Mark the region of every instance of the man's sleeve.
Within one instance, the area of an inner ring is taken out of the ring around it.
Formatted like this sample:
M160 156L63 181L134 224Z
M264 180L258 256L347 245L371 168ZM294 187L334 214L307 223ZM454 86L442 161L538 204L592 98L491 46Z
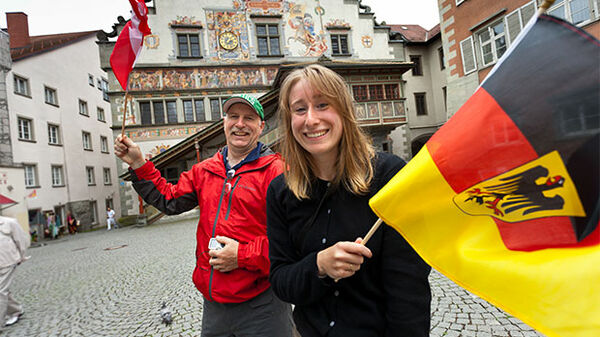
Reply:
M197 195L195 186L201 186L201 183L194 181L193 172L194 168L181 174L177 184L170 184L164 179L151 161L147 161L144 165L135 170L131 170L133 181L133 186L137 193L148 203L152 205L167 215L172 215L179 214L192 209L198 205Z
M11 231L13 239L20 253L22 259L24 258L26 249L30 246L30 235L27 234L16 220L10 221L11 225Z

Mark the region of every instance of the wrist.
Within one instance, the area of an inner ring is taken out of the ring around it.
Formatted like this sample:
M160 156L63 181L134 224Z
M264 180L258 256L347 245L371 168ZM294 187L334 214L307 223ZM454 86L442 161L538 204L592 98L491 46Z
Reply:
M323 251L321 251L317 253L316 262L318 270L318 275L320 278L324 278L327 275L324 268L322 267L321 262L322 255Z
M146 163L145 159L140 159L142 160L137 160L133 162L132 163L130 166L133 170L135 170L141 167Z

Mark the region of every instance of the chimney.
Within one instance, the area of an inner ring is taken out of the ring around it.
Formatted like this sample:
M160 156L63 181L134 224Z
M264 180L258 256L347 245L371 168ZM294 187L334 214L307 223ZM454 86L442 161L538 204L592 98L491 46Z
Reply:
M30 44L30 40L28 24L28 19L26 14L22 12L11 12L6 14L8 32L10 36L10 48L17 48L29 45Z

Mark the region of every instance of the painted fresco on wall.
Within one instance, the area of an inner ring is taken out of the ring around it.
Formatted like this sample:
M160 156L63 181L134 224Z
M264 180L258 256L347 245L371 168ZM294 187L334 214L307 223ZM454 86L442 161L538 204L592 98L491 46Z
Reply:
M245 10L248 14L263 15L282 15L284 10L284 5L282 0L233 0L233 7L238 10Z
M153 70L133 70L130 77L130 91L149 91L172 90L199 89L222 88L228 88L252 86L266 86L271 85L277 73L277 67L256 67L248 68L228 67L185 69Z
M325 26L327 28L351 28L350 24L346 22L342 19L332 19L334 20L330 20Z
M288 24L294 33L293 36L288 37L287 42L291 48L296 48L298 53L304 56L321 56L327 49L326 36L323 28L322 17L325 12L317 0L317 5L314 9L314 16L305 4L296 4L292 2L287 3L288 8Z
M116 108L118 114L116 120L117 122L121 123L123 122L124 102L124 96L122 97L118 97L115 99L115 103L117 107L117 110ZM125 125L135 125L136 121L135 114L132 108L131 99L128 103L128 105L127 110L125 118L126 118Z
M169 23L169 26L182 26L180 25L189 26L202 26L202 25L201 21L195 19L195 16L183 16L177 15L176 18Z
M130 138L135 141L146 141L158 139L167 139L182 138L190 136L200 131L206 127L204 126L190 126L188 127L176 127L154 128L150 128L135 130L125 130L125 134Z
M373 38L371 36L365 35L366 36L362 36L361 41L364 47L367 48L371 48L373 44Z
M145 71L141 71L133 70L129 78L129 85L130 91L143 90L154 90L162 88L162 70L158 70L154 71L153 70Z
M229 11L205 10L209 40L209 56L213 61L232 60L248 60L250 52L249 49L249 40L246 15L244 11ZM223 39L224 34L229 38ZM224 44L224 41L228 41L228 44Z
M148 160L159 154L164 152L170 148L170 145L166 145L163 143L160 144L162 145L158 145L149 150L146 154L145 159Z

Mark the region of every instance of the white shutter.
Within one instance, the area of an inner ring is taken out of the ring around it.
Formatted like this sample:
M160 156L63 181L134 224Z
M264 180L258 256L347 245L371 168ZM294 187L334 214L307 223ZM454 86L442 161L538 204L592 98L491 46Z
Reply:
M464 74L468 74L476 70L477 68L475 56L472 35L460 42L461 55L462 59Z
M594 1L595 5L592 9L594 12L592 16L592 19L596 18L600 18L600 0L596 0Z
M521 14L522 27L526 25L529 20L535 15L536 11L536 9L535 2L531 2L527 4L523 6L522 6L520 10Z
M521 19L520 15L519 10L516 10L511 13L505 17L505 22L506 30L508 34L508 39L511 44L516 38L520 32L523 25L521 23Z

